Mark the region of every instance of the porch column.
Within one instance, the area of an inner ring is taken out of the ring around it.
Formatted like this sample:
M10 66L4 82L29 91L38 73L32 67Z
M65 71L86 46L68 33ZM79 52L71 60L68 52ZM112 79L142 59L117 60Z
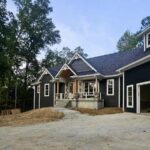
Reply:
M76 94L78 91L78 80L76 78Z
M55 89L56 91L56 83L54 81L54 93L53 100L54 98L53 105L55 105L56 93Z
M95 80L96 86L96 92L98 92L98 81L97 76Z
M59 81L57 81L57 95L59 92Z
M35 109L35 100L36 90L34 85L33 87L34 92L33 99L33 109Z

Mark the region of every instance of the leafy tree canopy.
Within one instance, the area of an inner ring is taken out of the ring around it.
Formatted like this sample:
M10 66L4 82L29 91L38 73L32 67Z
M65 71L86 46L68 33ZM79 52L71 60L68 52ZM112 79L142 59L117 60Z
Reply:
M25 64L24 74L24 78L25 88L30 83L28 79L29 78L33 75L33 72L38 72L38 66L37 68L38 63L34 63L37 62L37 54L39 54L41 50L45 50L43 49L48 45L52 45L60 42L60 38L59 31L55 29L55 25L54 24L49 16L52 11L52 7L50 7L50 1L48 0L14 0L15 3L18 9L17 18L18 28L18 36L17 34L19 44L19 48L20 52L19 53L23 63Z
M117 44L117 47L119 51L127 51L132 49L135 48L139 41L138 40L137 36L129 31L127 30L119 40Z
M117 49L120 51L124 51L131 50L137 46L141 46L143 45L142 38L139 38L137 35L145 29L150 26L150 16L145 17L143 20L142 18L141 24L141 28L136 33L132 33L128 30L124 33L118 41L117 44Z
M88 56L80 46L77 47L73 50L71 50L71 49L67 47L63 47L61 51L54 50L56 51L48 50L47 52L44 59L43 59L41 64L43 68L44 67L51 67L56 66L61 64L66 63L72 58L75 53L79 53L81 56L86 57Z

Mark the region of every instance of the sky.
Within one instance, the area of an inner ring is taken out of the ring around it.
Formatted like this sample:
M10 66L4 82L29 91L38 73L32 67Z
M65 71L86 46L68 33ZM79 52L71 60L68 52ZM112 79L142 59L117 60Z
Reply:
M92 57L117 52L117 47L116 49L117 42L126 30L130 30L133 33L140 29L142 19L150 15L149 7L150 5L150 0L51 0L51 5L53 8L53 12L49 15L53 18L53 22L56 26L56 29L60 30L61 39L61 43L55 45L50 48L60 50L64 47L68 47L74 50L77 46L81 46L90 57ZM13 12L16 13L16 8L12 0L7 0L7 9ZM44 56L44 52L38 56L41 60Z

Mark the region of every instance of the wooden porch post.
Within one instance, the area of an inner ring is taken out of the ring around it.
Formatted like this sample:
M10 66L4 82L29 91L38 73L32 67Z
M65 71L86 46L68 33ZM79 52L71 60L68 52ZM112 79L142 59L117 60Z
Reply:
M96 86L96 92L98 92L98 80L96 76L95 80Z
M78 80L76 78L76 93L78 93Z
M57 95L59 92L59 81L57 81Z

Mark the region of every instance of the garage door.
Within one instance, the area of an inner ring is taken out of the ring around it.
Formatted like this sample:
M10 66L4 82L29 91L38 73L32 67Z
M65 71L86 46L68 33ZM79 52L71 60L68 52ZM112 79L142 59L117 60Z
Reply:
M149 82L145 82L138 84L137 85L137 113L144 112L150 112L150 80Z

